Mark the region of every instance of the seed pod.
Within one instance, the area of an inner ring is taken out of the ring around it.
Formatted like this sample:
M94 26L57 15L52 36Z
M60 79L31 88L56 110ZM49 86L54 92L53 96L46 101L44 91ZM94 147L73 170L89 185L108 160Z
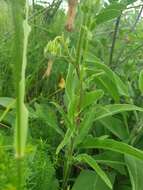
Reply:
M68 32L71 32L73 30L75 17L76 13L76 9L78 1L79 0L68 0L68 6L67 21L65 27Z

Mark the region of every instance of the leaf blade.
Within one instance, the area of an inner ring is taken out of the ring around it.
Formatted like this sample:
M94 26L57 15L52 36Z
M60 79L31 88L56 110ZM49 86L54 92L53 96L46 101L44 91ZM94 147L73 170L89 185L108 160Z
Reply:
M93 148L109 150L117 152L124 154L130 155L139 159L143 160L143 151L142 151L131 146L125 143L116 141L115 140L107 139L94 138L90 137L92 138L88 138L79 146L82 148Z
M100 177L106 184L111 190L112 188L112 184L109 179L105 172L100 168L96 161L97 160L95 160L90 156L87 154L80 154L82 155L78 155L76 158L76 160L81 161L83 161L93 168Z

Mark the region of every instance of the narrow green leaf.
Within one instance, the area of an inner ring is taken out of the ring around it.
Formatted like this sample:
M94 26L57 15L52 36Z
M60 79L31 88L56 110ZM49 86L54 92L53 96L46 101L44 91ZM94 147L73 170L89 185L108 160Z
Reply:
M96 17L96 22L97 24L101 24L105 22L109 21L121 15L122 11L126 8L126 5L122 3L114 2L116 3L113 3L108 6L101 11Z
M123 82L117 74L111 70L108 66L104 64L99 62L96 59L95 61L93 60L88 59L87 62L88 66L87 64L87 69L88 67L91 71L92 70L96 71L98 69L103 70L105 72L103 76L106 75L107 78L111 80L109 81L112 81L113 84L111 85L115 85L119 94L119 95L123 95L124 96L129 97L128 86L124 83ZM100 78L102 79L101 75ZM105 81L104 81L105 83L107 82ZM109 85L108 83L107 87Z
M143 109L136 106L127 104L115 104L111 105L107 105L103 107L97 107L96 112L93 108L86 113L84 118L82 122L81 123L79 128L80 128L78 136L75 139L74 145L77 146L77 144L80 144L86 136L91 128L94 121L100 120L109 116L111 116L115 114L120 113L127 111L131 111L135 110L139 111L143 111ZM113 129L112 130L113 132Z
M79 101L79 96L75 95L74 94L72 98L69 102L68 107L68 117L71 123L73 123L75 116L77 113L77 109Z
M0 117L0 122L5 118L9 111L15 107L15 103L16 101L14 98L13 100L9 102L9 105L8 102L6 103L3 102L3 105L5 105L4 107L7 107L6 108ZM6 105L7 103L8 105L6 106Z
M74 66L71 64L70 63L68 70L67 78L66 79L66 83L65 90L68 101L70 101L72 98L74 94L73 81L74 70Z
M86 92L83 96L81 108L81 110L87 107L92 104L97 102L98 99L99 101L100 97L101 99L104 93L103 90L94 90L96 91Z
M142 171L143 165L143 160L140 160L136 159L133 157L125 155L125 160L129 173L131 181L132 186L132 190L142 190L143 186L143 169Z
M14 98L6 97L0 97L0 106L6 107L13 103L15 100Z
M33 114L31 110L31 115L34 114L33 116L36 118L40 119L46 124L52 128L59 134L63 137L64 135L64 133L62 129L60 127L59 129L57 118L55 112L51 109L53 108L51 108L45 104L41 104L35 103L35 106L34 104L36 111L34 112L33 110Z
M64 147L65 146L70 142L71 138L73 135L74 131L70 129L68 129L62 141L58 146L56 150L56 154L58 155L59 153Z
M132 156L137 158L143 160L143 151L142 151L131 146L125 143L116 141L114 140L108 139L92 138L88 138L79 146L82 148L96 148L101 149L110 150L124 154Z
M114 169L119 172L119 173L123 175L127 175L126 168L125 169L124 155L120 154L121 153L114 152L114 155L112 151L108 150L105 151L100 153L94 156L94 158L97 162L98 163L103 164L101 165L106 165Z
M67 116L67 114L66 114L61 106L55 102L51 102L57 109L61 115L65 122L66 127L68 128L72 128L71 122L70 121Z
M139 88L142 94L143 94L143 69L140 73L139 78Z
M105 118L105 117L114 115L120 113L127 111L136 111L134 110L138 111L143 112L143 108L138 107L134 105L128 104L115 104L111 105L107 105L103 107L99 107L97 111L96 109L95 117L95 121L101 119Z
M98 86L106 92L107 90L107 93L116 101L114 102L119 102L120 100L120 95L117 88L116 84L112 81L110 80L109 76L108 76L104 73L105 74L98 76L100 75L95 76L94 80L97 85Z
M110 190L110 189L103 181L96 173L96 172L89 170L83 170L79 175L76 180L72 188L72 190ZM112 182L114 182L115 176L116 175L110 174L110 178Z
M67 101L68 101L68 103L72 100L74 95L75 95L75 91L78 86L79 81L75 71L75 67L71 64L69 64L68 72L66 80L65 92ZM74 77L74 81L73 79Z
M88 110L84 117L84 118L79 127L79 132L74 141L74 145L76 148L77 144L80 144L86 136L87 135L89 131L92 126L95 116L94 110L93 109L89 109L91 110Z
M106 128L116 136L122 140L124 140L128 138L129 136L125 127L124 126L123 122L117 118L111 117L112 116L104 118L103 118L100 120L98 121Z
M97 16L96 17L96 22L97 24L101 24L111 20L117 17L121 14L121 11L120 10L112 9L110 10L105 10L102 12Z
M90 156L86 154L80 154L82 155L78 155L75 159L81 162L85 162L86 163L96 171L96 172L107 185L111 190L112 188L112 184L110 180L106 174L99 166L96 161L97 160L95 160Z

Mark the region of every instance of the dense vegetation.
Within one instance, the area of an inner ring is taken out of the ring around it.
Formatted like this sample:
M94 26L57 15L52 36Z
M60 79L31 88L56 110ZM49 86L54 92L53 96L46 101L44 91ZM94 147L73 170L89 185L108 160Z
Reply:
M81 0L77 5L75 0L69 0L68 16L63 4L68 2L61 0L54 0L50 2L33 0L32 2L20 0L0 0L0 7L0 190L119 190L143 190L143 184L143 95L143 24L142 20L143 10L143 2L134 0L110 0L106 2L102 0Z

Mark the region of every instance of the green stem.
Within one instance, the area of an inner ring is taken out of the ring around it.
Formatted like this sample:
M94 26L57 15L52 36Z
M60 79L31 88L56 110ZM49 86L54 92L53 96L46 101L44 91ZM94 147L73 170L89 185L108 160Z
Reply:
M129 130L129 128L126 115L123 113L122 114L124 123L128 134L130 133Z
M23 174L22 169L22 160L23 162L22 158L18 158L16 161L17 165L17 190L21 190L23 189L22 185L23 183L23 177L22 172Z
M81 80L80 69L80 65L82 61L83 46L85 34L85 27L84 29L86 21L86 16L84 13L83 18L83 19L80 29L79 40L78 40L76 57L76 68L77 74L79 78L79 80Z
M83 40L84 39L81 49L82 51L82 59L80 61L81 68L80 69L80 76L79 81L80 79L79 83L80 81L79 94L79 102L77 110L78 113L80 113L80 108L82 103L83 95L83 88L84 72L84 66L87 54L87 51L89 42L88 35L88 31L87 32L84 28ZM85 14L85 21L83 23L84 27L88 28L86 29L89 30L90 28L91 20L89 12L88 14ZM77 119L79 120L79 114ZM78 122L77 125L79 124Z
M68 158L65 160L64 171L64 176L63 181L62 190L66 190L67 189L67 185L68 181L71 171L72 166L72 162L73 148L73 140L71 140L71 142L68 148L67 155L66 157Z
M86 13L86 14L84 13L83 17L83 21L80 30L79 38L77 46L76 57L76 62L75 67L76 71L79 81L79 100L77 108L77 112L80 113L80 109L82 101L83 93L83 86L84 64L86 56L88 45L88 38L86 28L87 27L90 25L90 15ZM67 186L69 177L71 172L72 164L72 158L74 150L73 146L74 144L74 138L73 138L70 143L68 147L66 148L68 149L66 154L66 158L64 168L64 177L63 181L62 190L67 190ZM76 130L78 131L79 129L77 126L79 126L80 121L79 117L80 119L79 113L78 116L77 115L75 119L74 117L74 122L76 122Z
M14 0L12 4L13 18L14 27L15 33L15 37L14 42L15 40L14 49L14 53L15 69L14 71L16 87L16 108L17 122L16 120L17 126L16 128L17 132L17 140L18 144L17 149L17 155L20 155L21 149L21 135L20 131L21 119L21 114L19 110L21 110L21 98L20 100L21 95L20 90L20 86L19 82L21 79L22 60L23 58L23 25L22 27L23 19L22 15L23 13L23 5L21 1L20 0L18 1Z
M28 0L25 1L21 0L13 0L12 5L13 20L15 33L14 54L14 64L15 71L14 73L15 77L16 97L16 117L15 138L15 150L16 154L17 174L17 190L22 190L23 188L23 181L24 177L23 172L23 168L22 163L23 163L25 147L27 135L28 119L28 112L26 108L24 103L25 93L25 75L27 60L27 50L28 38L30 30L30 28L28 24L28 10L29 6L28 4ZM24 18L24 5L26 5L25 8L25 21Z

